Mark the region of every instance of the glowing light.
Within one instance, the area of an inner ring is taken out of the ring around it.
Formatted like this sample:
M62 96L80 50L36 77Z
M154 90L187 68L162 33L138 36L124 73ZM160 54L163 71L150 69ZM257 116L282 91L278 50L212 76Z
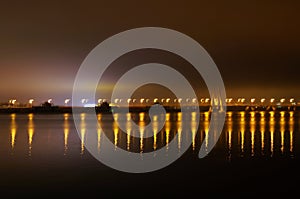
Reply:
M70 99L65 99L65 101L64 101L66 105L70 102Z
M166 113L166 116L165 121L170 121L170 113Z
M208 98L207 98L205 99L205 103L207 103L211 100Z
M255 102L255 98L253 98L250 100L252 104L253 103Z
M166 101L166 103L169 103L170 102L170 98L167 98Z
M261 103L264 103L266 99L264 98L262 98L261 101Z
M133 100L129 98L128 100L127 98L127 102L128 104Z
M192 103L196 103L197 101L196 97L195 99L194 97L192 100Z
M28 140L29 150L28 155L31 156L32 146L34 131L34 125L32 120L29 120L28 125Z
M241 103L244 103L245 102L245 98L242 98L241 101Z
M141 112L140 114L139 112L139 119L140 121L144 121L145 117L145 113Z
M31 104L32 106L34 99L29 99L29 104Z
M114 99L114 103L117 104L119 101L119 99Z
M52 103L52 99L51 98L47 100L48 103Z
M16 119L12 119L11 122L11 148L14 149L16 139L17 127L15 120Z
M98 104L101 104L102 100L103 99L98 99Z
M179 98L178 101L180 104L182 102L182 98Z
M290 103L293 103L294 102L294 98L291 98L290 101Z
M153 100L155 104L156 103L158 102L158 98L156 98Z
M117 122L114 122L113 125L114 138L114 142L115 150L117 149L118 141L118 136L119 130Z
M279 101L282 103L286 102L285 101L285 99L283 98Z
M145 99L143 98L141 98L140 101L140 103L144 103Z
M64 123L64 155L66 155L68 148L68 144L69 130L69 124L67 120L65 120ZM66 119L66 116L65 117Z
M271 100L270 98L270 103L274 103L275 99L273 97Z

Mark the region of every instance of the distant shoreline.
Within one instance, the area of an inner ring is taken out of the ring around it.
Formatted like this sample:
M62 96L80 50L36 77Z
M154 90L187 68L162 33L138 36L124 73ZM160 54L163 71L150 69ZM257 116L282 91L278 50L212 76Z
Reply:
M31 113L38 114L57 114L70 113L70 115L73 111L72 107L59 106L45 107L39 106L35 106L33 107L23 107L19 108L15 107L4 108L0 108L0 114L7 114L18 113L23 114L21 113L27 114ZM244 105L246 106L227 106L227 111L293 111L300 110L300 106L282 106L278 107L274 106L248 106ZM76 112L88 112L95 108L95 113L111 113L113 109L122 109L122 107L114 107L111 109L103 109L100 107L74 107L74 109L77 109ZM130 112L146 112L150 109L149 105L144 107L130 107ZM171 107L164 107L167 113L168 112L180 112L180 109L175 107L169 106ZM200 113L201 112L205 112L210 110L210 106L199 106Z

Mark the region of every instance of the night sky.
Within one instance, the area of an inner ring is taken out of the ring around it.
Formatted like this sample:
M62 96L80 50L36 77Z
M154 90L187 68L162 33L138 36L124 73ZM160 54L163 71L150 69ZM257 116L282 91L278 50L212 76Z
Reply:
M248 3L237 1L204 2L196 1L171 1L163 3L153 2L145 3L141 1L128 1L120 3L107 3L107 1L55 2L29 2L6 1L0 3L0 75L0 102L5 102L12 98L24 102L33 97L37 103L52 98L56 104L62 104L64 99L71 97L74 78L83 60L93 48L108 37L125 30L135 28L149 26L165 27L179 31L193 38L203 46L214 60L222 75L228 97L264 97L269 98L294 97L300 101L300 60L300 3L295 1L260 1ZM137 55L125 58L116 61L115 68L104 78L107 82L116 80L127 63L136 64L160 59L164 63L174 63L179 71L184 69L184 63L172 56L162 56L154 52L137 52ZM196 82L198 77L191 77Z

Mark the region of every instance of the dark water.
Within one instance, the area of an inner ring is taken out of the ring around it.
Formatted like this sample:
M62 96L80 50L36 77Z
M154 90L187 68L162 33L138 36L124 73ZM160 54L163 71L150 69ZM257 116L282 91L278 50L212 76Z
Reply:
M45 194L64 195L71 197L92 195L97 197L120 195L134 197L142 197L149 196L153 197L168 196L191 195L197 197L217 194L223 197L269 196L291 195L299 192L298 185L300 174L300 138L299 125L300 121L299 112L228 112L224 129L213 150L206 158L198 159L198 152L201 144L208 145L208 136L209 122L209 113L200 114L200 125L198 130L191 120L189 130L181 131L182 121L177 113L167 115L165 127L155 137L144 139L131 137L121 131L111 115L97 115L102 129L97 130L97 148L101 155L101 148L103 133L105 132L115 146L133 152L142 154L164 147L166 155L168 154L168 145L174 136L178 136L177 149L180 153L181 145L186 141L188 136L196 136L187 152L175 162L167 167L155 172L140 174L130 174L114 170L104 165L90 155L85 146L89 132L85 128L85 114L82 115L82 121L78 136L71 114L46 115L20 114L0 115L0 187L2 195L10 196L28 194L32 196L41 196ZM129 115L142 127L146 125L148 121L146 113ZM127 130L130 134L130 125ZM115 115L115 120L120 116ZM153 127L153 131L158 130Z

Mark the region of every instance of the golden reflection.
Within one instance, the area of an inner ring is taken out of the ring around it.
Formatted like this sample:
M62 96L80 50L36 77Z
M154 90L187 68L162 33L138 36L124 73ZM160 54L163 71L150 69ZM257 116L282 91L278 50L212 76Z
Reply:
M16 117L16 114L14 113L12 114L11 115L11 120L14 121Z
M85 119L86 115L87 114L83 113L81 114L80 115L81 119L80 128L81 144L81 153L79 154L83 155L84 153L85 137L86 132L86 128Z
M281 147L280 148L282 154L284 150L284 140L285 126L285 120L284 119L282 120L281 118L280 123L280 133Z
M251 115L250 120L251 122L255 121L255 112L253 111L251 111L250 114Z
M129 113L127 113L126 116L127 121L130 121L131 119L131 114Z
M245 120L245 112L243 111L240 112L241 117L241 121L244 122Z
M232 114L234 114L230 111L228 112L227 113L227 119L228 121L232 121Z
M81 121L84 121L86 116L86 114L85 113L81 113L80 115Z
M140 114L139 112L139 121L143 122L145 118L145 113L141 112Z
M285 120L284 115L285 117L285 113L286 112L282 111L280 113L280 120L283 121Z
M28 140L29 150L28 155L31 156L32 146L33 139L34 133L34 125L32 117L33 119L33 115L28 118L32 118L28 120Z
M177 125L177 130L178 136L177 134L178 138L178 150L180 154L181 145L182 141L182 122L178 122Z
M69 123L66 118L68 118L68 114L65 114L64 117L65 118L64 123L64 155L66 155L68 147L68 143L69 131Z
M204 119L205 121L209 121L209 112L204 112Z
M205 139L205 148L207 153L208 147L208 142L209 138L208 140L209 136L208 138L209 134L209 121L205 121L204 123L204 127Z
M255 127L256 129L255 117L253 121L251 118L250 125L251 140L251 156L254 156L254 151L255 139L254 135L255 137Z
M166 113L165 120L166 122L170 121L170 113Z
M68 120L69 116L68 112L67 114L66 112L64 115L64 120Z
M132 128L131 127L131 123L129 122L126 123L126 128L127 140L126 145L127 143L127 147L126 147L129 152L130 149L130 143L131 139L130 141L131 136L131 132Z
M166 148L168 151L169 147L169 143L170 135L171 123L170 122L166 122L165 125L166 139Z
M114 122L113 125L114 138L114 142L115 150L117 149L118 141L118 136L119 130L117 122ZM117 115L116 113L115 115Z
M243 156L244 151L245 139L244 141L245 137L245 112L241 112L240 128L240 138L241 144L240 142L241 152Z
M85 125L81 125L80 133L81 137L81 153L79 154L83 155L84 153L85 137L86 132Z
M191 121L196 121L197 117L197 113L196 112L192 112L191 115Z
M154 122L153 123L153 149L156 150L157 148L157 140L158 126L158 122L156 121Z
M289 125L290 139L290 152L293 153L294 138L294 119L292 116L289 121Z
M195 150L196 144L196 140L197 126L197 122L193 121L191 123L192 140L192 149Z
M97 120L100 121L101 121L102 117L102 114L97 114Z
M101 146L101 131L102 131L100 127L98 127L97 132L97 146L98 154L100 152Z
M179 112L177 114L177 119L179 122L182 121L182 114L183 113Z
M263 111L260 112L261 118L260 120L262 121L265 121L265 112Z
M143 143L144 139L143 141L144 135L144 128L142 128L144 127L140 128L140 153L143 153L144 147L144 141Z
M271 147L270 148L271 152L271 156L273 156L274 148L274 136L275 126L275 122L274 118L272 121L270 118L270 143Z
M261 147L262 155L264 153L265 143L265 120L261 120L260 122L260 126L261 138Z
M274 122L274 118L275 114L274 111L271 111L269 112L270 116L270 122Z
M232 145L232 137L233 125L232 120L228 120L227 123L228 137L228 146L229 154L231 157Z
M17 127L15 120L15 113L13 117L11 117L11 148L14 149L16 139Z

